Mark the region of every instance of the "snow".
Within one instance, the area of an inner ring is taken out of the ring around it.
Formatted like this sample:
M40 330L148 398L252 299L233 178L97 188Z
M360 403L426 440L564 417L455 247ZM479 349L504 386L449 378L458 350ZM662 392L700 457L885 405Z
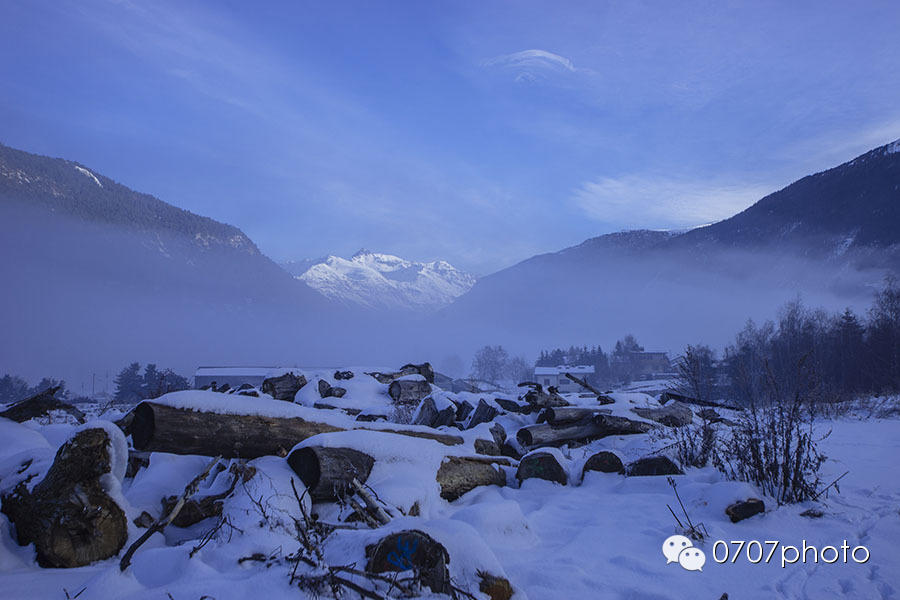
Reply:
M445 456L471 454L470 444L448 447L433 441L362 430L320 434L299 444L353 447L377 458L367 483L383 501L406 510L418 502L421 517L398 515L383 529L336 530L323 545L328 563L365 565L364 548L393 530L420 529L445 545L451 556L449 567L457 586L476 591L478 569L509 578L520 600L719 598L723 593L742 600L856 598L892 598L900 591L900 557L895 550L900 537L900 481L895 464L900 447L900 420L847 417L817 422L819 433L832 432L819 446L829 458L822 470L826 482L849 470L837 493L831 492L819 502L779 507L751 484L727 480L714 468L692 469L673 479L693 522L702 522L711 535L697 545L708 557L702 572L689 572L665 560L659 548L668 536L680 533L667 506L681 513L666 477L634 477L589 471L581 482L581 468L588 456L602 449L617 452L625 462L657 452L664 441L647 435L608 437L578 448L549 449L569 471L569 486L529 479L519 488L511 475L508 487L479 487L451 503L440 498L434 475ZM120 574L116 558L78 569L42 569L35 564L33 548L17 546L7 517L0 515L0 586L4 598L57 598L87 588L82 598L139 600L212 596L218 600L237 600L249 596L305 600L310 597L288 583L289 564L238 563L239 558L255 553L282 558L298 549L293 520L300 517L290 480L303 495L303 486L281 457L264 457L249 462L258 473L225 501L224 514L236 529L224 531L191 558L190 551L213 523L203 522L184 530L172 527L154 537L135 554L132 568ZM0 489L6 489L27 475L44 473L59 444L80 428L72 425L17 424L0 419ZM122 483L121 500L130 521L144 509L157 518L162 496L178 494L207 465L210 458L153 453L148 467ZM778 553L771 563L751 564L746 559L720 564L712 560L715 540L775 540L788 545L866 545L872 558L865 564L798 563L781 566ZM170 394L159 400L166 404L231 412L337 420L335 413L268 399L192 391ZM766 513L732 524L723 511L731 502L756 496L766 500ZM604 406L627 415L633 406L656 406L656 400L641 392L611 393L617 403ZM337 504L306 505L325 522L337 522L347 511ZM226 469L202 484L201 495L225 490L231 478ZM506 414L496 419L512 434L528 417ZM359 387L381 395L385 386L361 378ZM460 434L468 440L485 435L490 424ZM813 506L826 513L818 520L799 516ZM121 434L112 434L115 455L121 453ZM29 456L36 460L24 473L16 472ZM113 424L93 421L82 427L113 428ZM435 398L440 408L453 396L441 393ZM131 527L129 544L143 531ZM592 400L570 395L570 400L587 404Z
M332 256L312 265L297 278L327 297L352 305L390 310L409 309L420 311L429 311L445 306L470 289L475 283L475 277L456 269L446 261L420 262L409 261L393 255L376 253L362 250L349 259Z
M885 150L885 154L891 154L900 152L900 140L897 140L892 143L888 145Z
M89 170L75 164L76 171L77 170L94 181L98 187L103 187L101 183L97 177Z

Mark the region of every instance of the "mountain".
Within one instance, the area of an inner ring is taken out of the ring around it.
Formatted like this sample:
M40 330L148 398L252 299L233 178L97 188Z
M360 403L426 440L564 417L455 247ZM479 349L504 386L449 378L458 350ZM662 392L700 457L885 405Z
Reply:
M837 309L866 303L886 272L895 272L900 264L900 140L875 149L837 167L804 178L764 198L733 218L684 232L633 231L602 235L561 251L540 255L485 277L438 316L437 321L448 334L477 336L486 343L561 345L610 342L630 331L653 347L675 349L689 341L727 342L722 332L735 333L747 318L772 319L776 308L799 293L808 304Z
M874 249L894 256L900 237L900 140L872 150L850 161L828 170L805 177L776 192L765 197L739 214L710 226L691 231L681 236L674 245L680 247L762 249L789 252L821 259L839 257L859 251L869 257Z
M474 277L455 268L445 261L419 262L411 261L392 255L361 250L348 259L332 256L317 260L298 261L281 265L289 272L322 295L350 306L373 310L429 312L447 305L474 285Z
M181 209L149 195L136 192L80 163L37 155L0 145L0 219L2 223L0 276L6 292L0 295L0 346L6 368L27 376L39 368L41 374L65 375L76 368L120 367L131 360L157 361L192 369L199 362L233 359L246 353L247 360L266 360L267 356L297 352L296 343L289 349L287 339L270 340L263 350L252 353L264 331L304 331L300 321L327 313L329 303L297 281L260 252L252 240L238 228Z

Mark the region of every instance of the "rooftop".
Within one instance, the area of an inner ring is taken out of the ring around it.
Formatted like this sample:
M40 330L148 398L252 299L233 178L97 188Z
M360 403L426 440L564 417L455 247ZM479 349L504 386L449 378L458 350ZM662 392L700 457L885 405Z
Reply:
M549 367L535 367L534 371L535 375L561 375L565 373L578 374L593 374L595 370L594 366L588 365L559 365L561 366Z

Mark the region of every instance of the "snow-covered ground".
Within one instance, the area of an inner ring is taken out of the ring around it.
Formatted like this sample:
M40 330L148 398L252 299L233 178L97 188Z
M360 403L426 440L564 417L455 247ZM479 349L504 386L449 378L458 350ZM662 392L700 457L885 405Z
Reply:
M710 537L696 544L708 557L701 573L667 563L661 550L665 538L680 532L667 506L681 512L666 477L633 477L589 471L581 481L581 467L588 456L601 449L616 451L625 461L652 453L666 440L646 435L609 437L559 453L569 473L568 486L530 478L519 487L510 468L507 487L480 487L451 503L439 498L433 474L443 454L467 454L474 437L487 437L488 423L462 433L467 443L449 449L433 441L365 431L328 433L302 442L360 448L378 459L367 483L388 503L407 510L417 500L421 516L398 516L385 529L338 530L323 546L329 564L365 563L362 549L390 531L415 528L427 532L450 550L450 570L457 585L478 594L475 572L480 569L508 577L517 592L514 598L535 600L610 599L660 600L729 598L733 600L763 599L896 598L900 591L900 469L900 420L845 418L818 422L820 432L832 432L819 446L828 457L822 478L829 482L847 470L839 489L816 503L778 507L749 484L725 480L714 468L693 469L673 478L693 522L702 522ZM259 473L225 502L225 512L233 527L190 557L199 537L213 525L208 520L186 529L170 527L139 549L130 568L120 574L117 558L77 569L43 569L35 565L33 548L16 545L5 516L0 516L0 598L65 598L84 590L80 599L166 599L306 598L303 591L289 585L290 566L280 560L299 547L291 520L300 514L289 485L293 474L283 457L264 457L249 462ZM156 453L134 479L125 479L121 487L129 520L146 511L157 517L161 496L175 494L209 463L209 458ZM35 458L35 469L44 468L75 427L67 424L14 423L0 419L0 486L4 491L18 478L17 469L25 457ZM713 557L716 540L773 541L792 546L866 546L871 558L864 564L836 562L781 565L780 548L768 563L751 564L744 553L735 563L718 564ZM315 379L311 383L298 394L298 406L260 398L259 412L265 414L272 405L284 416L322 415L322 420L351 427L350 418L312 408ZM347 399L328 399L373 412L386 401L383 388L360 376L346 383ZM221 399L220 412L230 413L243 398L205 392L187 392L162 399L172 405L213 405ZM753 496L765 499L767 512L735 524L725 516L725 506ZM614 393L613 414L630 414L630 406L655 403L639 392ZM346 506L316 505L323 520L336 523ZM512 435L529 417L509 414L497 418ZM224 471L201 489L202 495L223 490L229 475ZM825 512L819 519L799 515L813 506ZM257 553L273 558L266 562L237 560ZM265 524L255 500L263 498L268 511ZM129 542L142 532L132 527ZM477 403L477 393L465 397ZM571 402L588 402L573 395Z

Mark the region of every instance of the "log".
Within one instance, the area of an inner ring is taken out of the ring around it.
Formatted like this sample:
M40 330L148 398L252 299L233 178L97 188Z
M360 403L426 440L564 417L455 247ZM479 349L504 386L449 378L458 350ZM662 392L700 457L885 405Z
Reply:
M362 452L348 448L332 448L311 446L297 449L291 452L287 459L290 467L299 477L309 491L311 499L316 502L333 501L346 496L348 491L352 491L352 481L357 478L361 483L366 481L375 462L372 457Z
M503 427L500 423L495 423L490 427L489 431L492 435L493 439L498 446L502 445L506 441L507 437L507 433Z
M433 422L437 419L438 413L435 402L432 397L428 397L423 400L418 409L417 415L412 424L431 427Z
M131 425L134 448L139 451L152 452L162 452L251 459L266 455L276 455L283 456L298 443L316 434L339 431L344 429L329 424L309 421L296 417L290 418L278 418L253 415L227 415L172 407L145 400L136 407ZM448 446L463 444L463 437L431 432L396 429L383 429L360 427L358 429L377 431L433 440Z
M595 395L600 403L601 404L610 404L615 402L614 400L605 395L589 384L585 379L581 379L567 372L564 374L567 378L583 387L587 390Z
M537 423L549 423L553 424L570 423L580 421L584 419L589 419L598 414L608 414L612 411L608 409L589 408L581 407L549 407L542 410L539 414L537 419Z
M52 410L62 410L72 415L80 424L85 421L84 413L70 404L61 401L55 398L55 394L59 392L61 386L50 388L24 400L14 403L0 413L0 417L12 420L21 423L37 417L45 416Z
M170 520L171 525L181 528L189 527L205 519L221 516L224 504L224 499L230 496L234 491L239 480L243 479L244 483L250 480L256 473L256 468L234 463L230 470L232 477L229 487L221 493L195 498L183 499L178 496L168 496L162 499L162 515L172 514L176 515ZM212 474L213 478L225 468L222 464L218 462L219 470ZM180 510L174 511L179 502L183 503ZM151 527L153 522L146 526Z
M592 440L614 435L623 435L645 433L654 427L650 424L610 415L597 414L592 418L569 424L554 425L546 424L535 425L521 428L516 435L518 442L526 447L541 446L557 446L577 440Z
M415 380L396 380L391 382L388 392L390 396L396 404L417 404L431 393L431 386L427 381Z
M476 571L479 581L479 591L486 595L489 600L511 600L515 592L509 580L504 577L496 576L484 571Z
M82 566L115 556L127 541L127 523L124 511L107 493L100 481L101 477L111 475L113 467L110 446L113 442L105 428L92 428L78 432L60 448L44 479L29 492L25 482L20 483L11 493L2 498L2 510L16 527L17 540L20 545L34 544L38 563L43 567L70 568Z
M662 407L657 408L649 407L632 407L632 412L644 418L649 419L669 427L680 427L692 423L693 417L693 413L687 405L677 401Z
M495 398L494 400L504 411L520 414L529 414L534 410L529 404L522 404L513 400L501 398Z
M506 475L495 466L501 464L510 464L502 458L494 458L464 457L450 456L442 463L436 475L436 479L441 488L440 496L446 500L453 501L477 487L491 485L506 486Z
M558 483L562 485L566 485L568 478L565 470L553 455L548 452L537 451L526 456L521 460L517 468L516 477L520 483L530 478L538 478Z
M653 456L639 459L627 465L624 470L626 475L631 476L650 476L673 475L679 475L684 474L681 468L666 456Z
M458 404L456 408L456 421L464 421L474 408L472 406L467 400L464 400Z
M438 412L434 399L429 396L423 400L419 408L417 416L413 424L435 428L443 426L448 426L454 423L456 412L456 407L451 404Z
M365 547L365 555L367 559L366 569L367 573L379 573L413 571L424 585L430 588L435 594L450 594L452 588L448 566L450 558L446 548L421 530L407 530L390 534L375 544Z
M307 381L304 375L296 376L291 372L277 377L265 379L261 387L262 392L268 394L278 400L293 402L295 397L296 393L306 385Z
M531 405L533 410L543 408L550 407L567 406L569 403L554 390L545 393L538 384L524 395L523 400Z
M667 391L660 394L659 403L664 406L669 400L676 400L683 403L698 406L718 408L740 411L742 408L738 406L725 403L705 400L700 400L686 395L671 391Z
M400 368L400 374L402 375L417 374L422 375L428 384L433 384L435 380L435 373L432 366L427 362L420 364L407 364Z
M491 456L501 456L502 454L500 447L494 440L476 439L474 442L474 448L476 454Z
M582 471L582 479L588 471L596 471L606 473L619 473L624 472L624 467L622 461L615 453L608 451L600 451L591 456L584 465Z
M284 455L296 444L313 435L342 430L329 424L307 421L300 418L277 418L254 415L226 415L209 412L188 410L145 401L140 403L133 411L132 436L135 449L141 451L162 452L251 459L266 455Z
M482 423L486 423L491 421L499 414L496 408L487 403L484 399L480 399L478 404L465 428L470 429Z
M418 365L414 364L407 364L401 367L399 371L386 373L382 372L366 372L365 374L374 377L379 383L388 384L401 377L417 374L424 377L426 383L433 384L435 380L435 373L430 363L426 362Z

